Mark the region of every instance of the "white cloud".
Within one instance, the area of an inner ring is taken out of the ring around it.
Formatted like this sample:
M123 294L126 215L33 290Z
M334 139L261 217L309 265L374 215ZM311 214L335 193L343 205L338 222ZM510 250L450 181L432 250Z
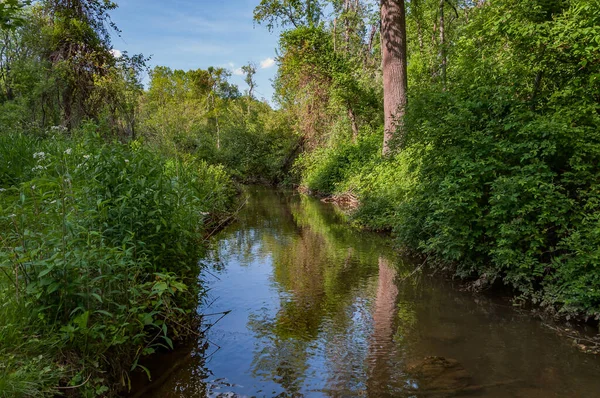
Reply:
M275 65L275 61L274 59L269 57L264 60L261 61L260 64L261 69L265 69L273 67Z
M123 54L122 53L120 50L115 49L111 49L110 52L113 56L113 57L117 58L121 58Z
M242 68L240 67L236 68L235 65L235 63L231 62L230 61L227 65L231 71L233 75L238 76L244 76L245 74Z

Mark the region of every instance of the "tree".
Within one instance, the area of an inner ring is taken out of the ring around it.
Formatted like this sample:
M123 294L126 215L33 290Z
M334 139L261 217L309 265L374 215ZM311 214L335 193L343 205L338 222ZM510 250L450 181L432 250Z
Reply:
M290 25L296 28L303 26L314 27L319 23L322 12L322 6L319 0L261 0L260 4L254 9L254 19L258 24L265 23L270 31L276 26L286 27Z
M16 0L3 0L0 4L0 30L11 30L22 24L23 20L21 14L22 9L27 2Z
M95 79L109 74L116 62L111 52L110 35L109 29L117 27L110 21L108 12L118 7L114 2L107 0L46 0L44 3L52 20L52 43L46 54L47 59L51 62L53 70L58 74L61 87L60 91L63 122L66 127L71 128L84 118L92 118L97 116L99 110L97 105L102 105L102 101L93 103L89 101L93 96L95 89Z
M382 60L384 95L384 114L385 118L383 148L382 152L384 156L390 153L392 140L403 139L403 127L402 122L407 102L407 71L406 30L405 9L404 0L381 0L381 22Z
M256 74L257 68L255 63L250 62L246 65L242 66L242 71L244 72L245 76L244 80L248 86L248 97L253 98L253 93L255 86L256 88L256 83L254 79L254 75Z

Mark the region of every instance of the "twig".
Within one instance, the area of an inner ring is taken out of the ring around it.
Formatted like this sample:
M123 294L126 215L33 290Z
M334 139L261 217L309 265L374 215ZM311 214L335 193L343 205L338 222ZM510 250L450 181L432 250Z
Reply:
M424 262L419 266L416 268L408 275L399 280L400 284L401 283L410 278L416 273L422 270L422 269L425 265L427 263L428 257L426 257Z
M225 311L221 317L219 318L214 322L208 326L208 327L201 331L202 334L206 333L209 330L213 327L221 320L232 311L230 309L229 311Z
M207 309L211 307L220 297L216 297L212 302L205 307L205 309Z
M74 386L56 387L57 389L62 390L75 389L83 387L90 379L92 374L90 373L86 380L81 384L80 385Z
M202 271L205 272L212 276L218 280L220 281L221 279L216 275L205 269Z
M600 341L590 339L576 335L569 334L568 332L561 329L557 327L552 326L546 323L544 323L545 326L552 330L569 338L580 341L587 342L591 344L595 347L600 347Z
M232 311L230 310L228 311L220 312L216 313L206 314L202 314L200 315L204 317L207 316L224 315L226 315Z

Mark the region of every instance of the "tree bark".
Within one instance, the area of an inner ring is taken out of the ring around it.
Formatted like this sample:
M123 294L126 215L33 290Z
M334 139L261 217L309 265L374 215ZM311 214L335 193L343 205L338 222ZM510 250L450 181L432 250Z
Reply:
M334 53L337 52L337 18L335 18L333 22L333 41Z
M440 0L439 7L439 37L441 69L440 72L443 90L446 91L446 76L447 64L445 32L445 22L444 5L446 0Z
M412 8L414 13L417 26L417 33L419 48L420 55L423 56L424 52L424 44L423 33L421 13L420 4L418 0L412 0Z
M352 131L352 139L354 143L356 143L358 139L359 132L359 128L357 123L356 116L350 104L347 105L348 116L351 123Z
M351 0L345 0L343 15L344 13L344 35L345 51L347 54L350 50L350 27L349 14L351 6L350 1Z
M381 0L381 12L382 60L384 95L384 113L385 119L383 148L382 152L384 156L390 153L392 140L401 140L404 135L402 119L404 115L407 101L407 67L406 34L405 5L404 0Z

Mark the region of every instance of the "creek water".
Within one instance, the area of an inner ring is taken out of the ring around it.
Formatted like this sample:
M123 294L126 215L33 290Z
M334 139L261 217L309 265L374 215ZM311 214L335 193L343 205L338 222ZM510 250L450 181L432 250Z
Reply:
M143 394L152 397L243 396L290 397L334 396L405 397L470 395L480 397L600 397L600 357L580 353L567 339L559 337L528 313L515 310L507 300L488 298L461 291L446 279L414 273L415 263L402 258L391 247L389 237L350 229L335 207L302 195L263 188L248 188L249 201L236 221L216 236L202 276L209 291L208 297L197 311L206 315L205 327L214 323L202 339L160 359L164 377ZM231 311L223 317L219 313Z

